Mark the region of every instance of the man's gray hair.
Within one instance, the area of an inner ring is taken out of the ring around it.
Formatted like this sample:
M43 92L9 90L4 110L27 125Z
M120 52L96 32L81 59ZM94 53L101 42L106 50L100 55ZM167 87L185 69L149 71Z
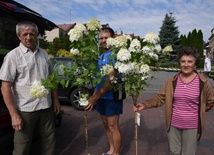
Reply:
M20 28L23 27L28 27L29 26L34 28L37 34L39 33L37 25L35 23L28 21L21 21L23 22L19 22L16 26L16 34L19 35L20 33Z

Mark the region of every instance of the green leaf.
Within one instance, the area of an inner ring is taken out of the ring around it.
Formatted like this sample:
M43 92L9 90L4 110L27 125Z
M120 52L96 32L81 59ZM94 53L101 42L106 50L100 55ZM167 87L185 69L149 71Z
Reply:
M66 89L69 85L70 81L68 79L65 85Z
M60 83L62 87L65 87L66 82L64 82L66 81L61 79L59 83Z

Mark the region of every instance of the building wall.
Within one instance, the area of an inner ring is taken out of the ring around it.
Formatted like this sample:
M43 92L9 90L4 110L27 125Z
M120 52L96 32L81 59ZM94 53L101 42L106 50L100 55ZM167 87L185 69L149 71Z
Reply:
M60 31L59 33L60 29L58 28L56 28L51 31L45 31L46 36L45 40L49 42L53 42L54 38L57 38L55 37L59 38Z
M211 51L213 54L214 50L214 33L210 39L209 44L210 53Z

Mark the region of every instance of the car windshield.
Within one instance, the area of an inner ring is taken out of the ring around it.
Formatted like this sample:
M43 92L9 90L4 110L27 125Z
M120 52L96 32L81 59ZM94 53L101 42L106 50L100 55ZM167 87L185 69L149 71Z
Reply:
M72 65L72 59L66 58L52 58L54 59L50 59L52 60L52 64L54 68L54 70L57 70L59 75L63 75L64 73L63 66L64 66L68 67Z

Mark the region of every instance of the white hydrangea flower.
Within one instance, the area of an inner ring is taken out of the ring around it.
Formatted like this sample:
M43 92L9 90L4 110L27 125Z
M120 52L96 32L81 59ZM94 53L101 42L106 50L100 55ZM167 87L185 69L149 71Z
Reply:
M146 34L144 40L142 41L148 42L154 44L155 44L159 43L160 39L158 35L158 34L151 32L150 32Z
M30 91L30 96L33 98L41 98L47 96L47 94L50 92L40 83L42 82L38 81L35 80L32 85Z
M75 27L68 32L69 38L69 39L71 42L80 40L83 36L85 34L87 34L87 30L85 26L81 23L79 23L75 25Z
M110 76L110 80L112 84L113 83L116 84L117 82L116 78L114 77L116 76Z
M80 106L87 106L89 104L88 101L87 97L88 99L88 94L81 94L80 101L79 100Z
M108 74L114 70L114 67L112 65L108 64L104 65L103 65L101 69L101 75L104 76L108 75Z
M83 36L83 35L82 31L81 31L77 29L74 28L72 29L68 32L70 42L71 41L72 42L80 40Z
M139 40L135 38L135 39L132 40L130 44L129 50L131 51L129 52L134 52L138 53L141 52L141 45Z
M125 63L117 62L115 64L115 68L117 68L119 72L120 73L124 74L128 74L131 73L134 67L134 64L130 62L129 63Z
M122 36L119 36L113 39L115 40L114 46L117 48L126 47L127 45L127 39L124 35L120 35Z
M156 53L152 52L146 54L151 58L155 60L158 60L158 55Z
M128 40L132 40L132 37L128 34L124 34L124 35L127 39Z
M132 62L132 67L133 65L132 72L132 73L137 74L139 74L140 66L140 64L135 62Z
M117 61L117 63L116 61L114 68L115 66L115 70L116 69L120 68L118 67L121 66L122 62Z
M160 45L161 44L156 44L154 48L158 54L159 53L160 53L162 49Z
M88 21L87 26L88 30L95 31L97 31L101 30L102 26L101 27L100 21L96 20L98 19L93 18L92 19Z
M150 67L146 64L142 64L140 67L139 73L144 74L149 72L150 71Z
M150 52L148 55L152 58L156 60L158 60L158 55L153 52Z
M74 48L72 48L71 50L70 48L70 53L72 53L74 55L78 55L79 54L79 50Z
M141 80L143 81L147 80L150 76L149 74L147 75L145 75L141 76Z
M173 51L173 49L171 45L168 45L165 47L164 48L162 51L163 54L167 55L171 54L169 53Z
M153 52L153 51L152 47L146 46L145 45L142 49L142 51L144 54L148 54L152 52Z
M85 33L87 30L84 24L80 23L79 23L75 25L74 29L81 31L83 33Z
M126 48L121 48L117 54L117 60L122 61L130 60L131 56L130 50L129 52Z
M106 42L107 43L107 47L111 47L115 45L115 39L111 37L109 37Z

